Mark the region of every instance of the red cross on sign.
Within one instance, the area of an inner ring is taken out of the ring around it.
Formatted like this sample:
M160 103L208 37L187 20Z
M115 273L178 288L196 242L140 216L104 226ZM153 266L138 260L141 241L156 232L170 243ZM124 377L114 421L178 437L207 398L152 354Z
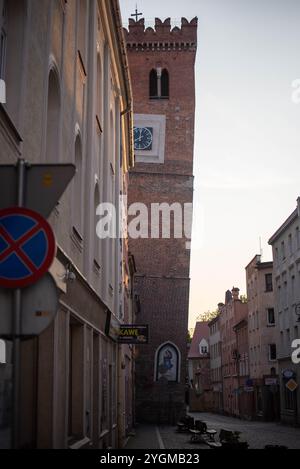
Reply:
M52 229L46 220L39 214L28 209L15 207L15 208L0 210L0 287L11 288L24 288L37 282L49 269L54 259L56 251L56 247L55 238Z

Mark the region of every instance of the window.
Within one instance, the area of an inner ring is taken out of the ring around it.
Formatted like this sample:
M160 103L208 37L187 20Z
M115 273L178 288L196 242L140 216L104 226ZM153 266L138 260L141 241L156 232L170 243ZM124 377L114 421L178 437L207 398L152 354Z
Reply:
M292 234L289 234L288 239L289 253L290 257L293 253L293 245Z
M285 252L285 245L284 241L282 241L281 246L281 250L282 260L285 260L286 257Z
M6 350L6 345L4 341L2 340L0 340L0 364L5 364L7 363Z
M99 261L100 257L100 242L96 232L97 221L97 217L96 214L97 208L100 204L100 195L99 184L97 183L95 188L94 199L94 205L95 203L94 212L94 262L95 266L99 271L100 269Z
M203 355L208 353L208 348L206 346L202 346L201 348L201 352Z
M154 69L152 69L150 73L150 98L157 98L158 96L158 84L157 71Z
M79 0L79 4L78 21L79 21L78 28L79 33L78 36L78 48L81 60L82 60L84 68L87 64L86 56L87 40L86 41L87 31L87 26L88 8L88 4L87 0Z
M25 31L26 29L28 0L0 0L0 11L1 57L1 79L4 79L6 84L6 110L16 126L19 126L22 81L25 75L22 73L24 58Z
M103 75L101 61L100 53L98 53L97 56L97 71L96 92L97 100L96 107L97 121L98 123L100 132L102 132L102 117L103 95Z
M269 308L268 311L268 325L275 325L275 312L274 308Z
M272 292L273 290L273 283L272 274L266 274L265 277L266 288L266 292Z
M169 74L167 70L165 68L162 72L161 79L161 97L165 99L169 98Z
M78 235L81 236L82 234L82 217L83 195L83 175L82 177L83 170L82 151L82 147L81 140L79 135L77 135L75 143L75 158L76 174L74 180L74 206L73 210L74 216L74 226L76 230Z
M277 357L277 348L276 344L270 344L269 347L269 360L272 361L276 361Z
M169 72L165 69L158 68L156 69L152 69L150 73L150 78L149 82L150 86L150 99L169 99Z
M60 94L59 81L57 73L52 69L49 74L48 95L47 122L46 150L46 161L49 162L59 159L59 140L60 118Z
M300 249L300 231L298 226L296 229L296 243L297 249Z
M0 0L0 54L0 79L5 79L5 66L6 58L7 38L7 14L6 3L4 0Z

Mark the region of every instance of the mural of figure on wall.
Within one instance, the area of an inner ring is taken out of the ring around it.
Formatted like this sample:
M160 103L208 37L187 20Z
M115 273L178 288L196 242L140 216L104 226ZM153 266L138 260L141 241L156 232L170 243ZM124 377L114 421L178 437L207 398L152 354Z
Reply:
M179 364L178 355L178 351L172 345L168 344L161 347L157 355L157 374L156 378L158 381L162 379L166 380L169 382L178 382L178 368Z

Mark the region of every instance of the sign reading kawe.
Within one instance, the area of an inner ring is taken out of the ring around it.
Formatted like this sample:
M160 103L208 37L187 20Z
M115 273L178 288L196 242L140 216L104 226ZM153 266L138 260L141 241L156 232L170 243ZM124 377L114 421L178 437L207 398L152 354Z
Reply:
M125 344L132 344L137 345L148 344L149 338L149 330L148 326L127 325L123 325L119 327L118 339L118 343Z

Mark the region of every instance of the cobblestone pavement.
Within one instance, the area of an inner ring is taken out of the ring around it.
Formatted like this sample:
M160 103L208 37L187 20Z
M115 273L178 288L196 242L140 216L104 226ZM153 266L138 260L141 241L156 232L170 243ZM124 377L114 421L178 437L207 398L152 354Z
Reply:
M292 449L300 449L300 428L295 428L274 423L254 422L243 421L238 419L207 413L193 413L192 416L197 420L201 420L207 423L209 429L214 429L218 431L222 429L242 432L241 440L249 443L250 449L264 449L266 445L282 445ZM208 449L207 445L190 444L189 439L189 435L176 433L176 428L168 426L160 426L159 430L166 449ZM217 436L216 441L219 441Z

